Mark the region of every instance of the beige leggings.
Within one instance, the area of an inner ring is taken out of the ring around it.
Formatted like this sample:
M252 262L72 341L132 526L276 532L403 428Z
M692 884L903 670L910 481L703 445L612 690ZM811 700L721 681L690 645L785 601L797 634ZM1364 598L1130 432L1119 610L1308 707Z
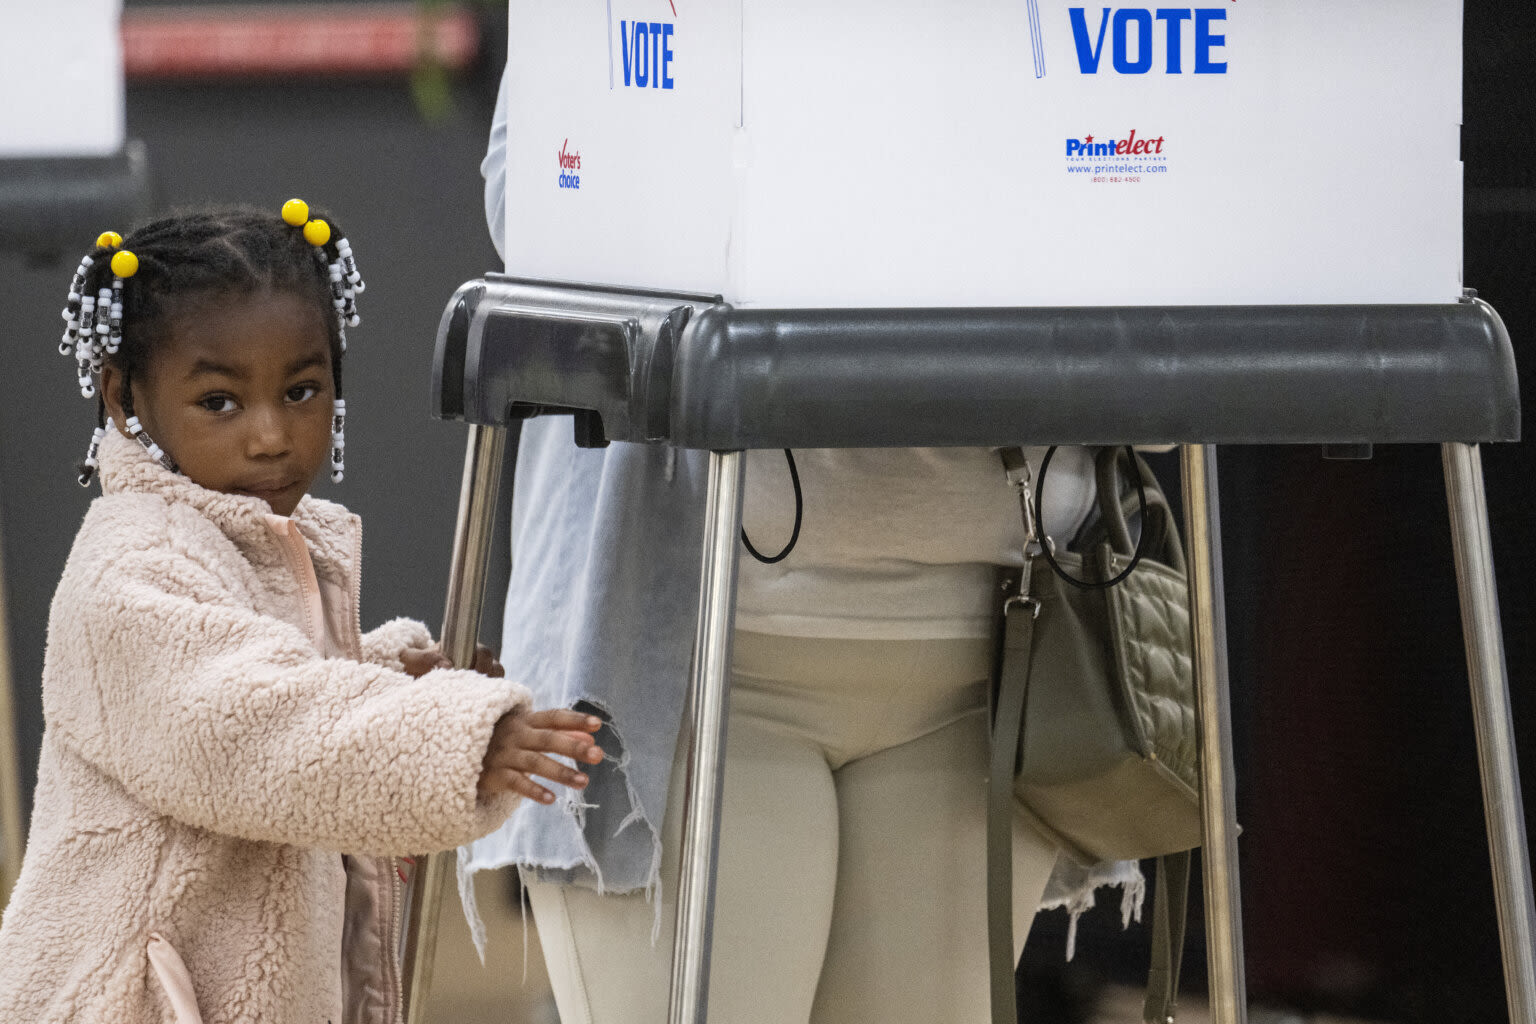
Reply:
M991 644L984 640L890 641L812 640L737 632L735 639L708 1019L713 1024L976 1024L989 1020L985 918L984 814L987 740L985 698ZM661 1024L667 1016L682 802L681 762L675 767L663 842L663 900L660 937L652 944L655 907L639 895L600 895L587 889L532 883L528 889L563 1024ZM1015 942L1019 952L1056 858L1056 848L1028 827L1014 825Z

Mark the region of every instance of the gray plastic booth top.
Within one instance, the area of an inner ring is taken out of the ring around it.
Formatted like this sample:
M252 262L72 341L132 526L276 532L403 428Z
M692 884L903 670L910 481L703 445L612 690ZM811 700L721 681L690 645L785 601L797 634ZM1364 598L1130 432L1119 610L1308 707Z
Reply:
M131 139L119 153L100 157L45 157L0 159L0 251L47 255L64 252L72 259L87 251L102 230L114 227L122 231L148 213L151 189L147 149L141 141Z
M1238 443L1359 445L1377 443L1514 441L1520 432L1517 377L1509 337L1495 310L1478 299L1439 305L737 310L712 297L556 286L491 275L463 286L445 309L434 360L434 414L491 426L546 412L575 412L581 444L632 441L720 451L788 447L983 446L1011 443Z

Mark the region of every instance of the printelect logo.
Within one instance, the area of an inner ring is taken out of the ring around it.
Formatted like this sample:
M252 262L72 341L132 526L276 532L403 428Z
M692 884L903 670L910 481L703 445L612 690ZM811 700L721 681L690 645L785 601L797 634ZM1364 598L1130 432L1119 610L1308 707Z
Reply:
M1165 147L1166 140L1163 135L1139 137L1137 129L1131 129L1124 138L1099 138L1092 134L1065 140L1066 171L1070 175L1080 175L1094 183L1140 183L1145 176L1162 176L1169 172Z
M573 152L568 150L569 140L565 139L558 154L560 172L558 178L558 186L563 189L580 189L580 177L578 173L581 166L581 158L579 150Z
M1081 139L1066 139L1066 156L1099 157L1152 155L1163 153L1164 136L1159 136L1154 139L1136 138L1136 129L1132 129L1128 137L1118 140L1108 140L1096 141L1093 135L1088 135Z

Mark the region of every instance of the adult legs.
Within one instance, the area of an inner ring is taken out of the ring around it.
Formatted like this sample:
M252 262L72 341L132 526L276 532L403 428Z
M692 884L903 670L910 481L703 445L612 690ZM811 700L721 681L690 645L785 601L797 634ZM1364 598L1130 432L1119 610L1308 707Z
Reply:
M770 724L733 713L729 725L708 1016L712 1024L802 1024L807 1020L822 962L830 916L837 855L836 806L830 771L819 750ZM639 893L601 895L589 889L534 882L528 888L562 1024L629 1024L667 1020L680 844L683 771L675 769L663 842L662 889L659 932L656 906Z
M985 865L986 712L979 711L925 736L850 763L836 773L841 842L833 922L811 1024L859 1024L898 1021L908 1024L981 1024L989 1019ZM1014 822L1014 907L1016 956L1022 949L1036 908L1056 860L1057 848L1028 826Z
M738 633L729 721L709 1005L710 1024L980 1024L987 1019L984 840L987 641L824 641ZM529 890L563 1024L620 1024L666 1020L680 839L682 760L676 763L663 837L662 902L658 939L651 943L657 909L639 894L601 895L586 889L532 883ZM1020 946L1055 858L1055 848L1021 825L1015 840L1016 943Z

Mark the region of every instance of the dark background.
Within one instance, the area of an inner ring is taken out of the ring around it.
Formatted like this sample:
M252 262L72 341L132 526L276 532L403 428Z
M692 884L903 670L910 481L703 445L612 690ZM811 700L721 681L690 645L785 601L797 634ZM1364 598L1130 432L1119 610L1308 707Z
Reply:
M1439 454L1434 446L1379 448L1371 462L1325 463L1315 449L1221 448L1220 461L1249 993L1255 1002L1445 1024L1501 1020L1505 1009ZM428 419L428 372L437 319L454 287L496 265L483 220L479 166L504 47L505 20L484 6L485 59L453 80L448 113L426 119L405 78L128 84L128 134L148 143L158 207L207 199L279 205L295 195L338 212L369 285L348 363L348 476L343 486L318 486L359 512L367 525L364 622L404 613L435 624L441 614L465 431ZM0 254L5 365L0 413L0 514L24 790L28 805L41 727L38 689L48 602L89 495L75 484L73 468L89 439L92 411L73 386L73 367L54 350L68 274L91 239L76 239L58 254ZM1514 0L1468 0L1465 21L1466 282L1502 313L1523 366L1536 329L1536 116L1532 82L1536 9ZM1532 596L1531 447L1522 443L1483 450L1515 720L1527 793L1536 757L1536 597ZM1025 957L1027 988L1062 1021L1072 1016L1073 996L1108 976L1132 982L1145 965L1144 931L1120 935L1117 915L1106 905L1085 921L1074 968L1059 967L1065 915L1042 916ZM1198 989L1204 974L1197 888L1185 980ZM1169 485L1178 479L1172 460L1162 464Z

